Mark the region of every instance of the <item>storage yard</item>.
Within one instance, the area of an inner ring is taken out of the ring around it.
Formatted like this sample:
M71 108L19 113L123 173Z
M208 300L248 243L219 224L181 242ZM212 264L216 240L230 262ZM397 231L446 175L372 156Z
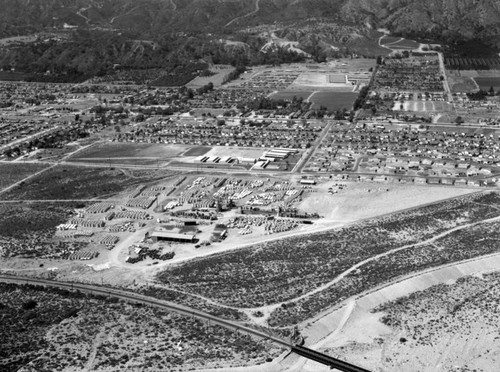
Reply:
M219 242L237 242L242 235L251 235L256 237L284 233L312 223L321 216L300 211L297 206L304 194L303 185L274 177L263 178L199 176L191 175L174 177L165 181L139 186L116 195L111 202L102 201L74 209L71 218L57 226L54 238L74 248L60 250L51 256L72 260L103 261L112 251L118 253L126 249L129 253L125 261L130 264L141 262L145 264L173 259L177 254L184 255L207 246L217 249ZM286 156L289 152L274 150L268 156ZM80 250L78 243L85 243Z

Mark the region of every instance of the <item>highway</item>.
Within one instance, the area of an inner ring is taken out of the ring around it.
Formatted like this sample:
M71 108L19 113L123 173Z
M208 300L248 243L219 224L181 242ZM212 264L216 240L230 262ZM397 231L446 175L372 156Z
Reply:
M299 355L344 372L369 372L369 371L342 361L324 354L299 345L293 345L287 341L266 333L243 325L239 323L217 317L189 307L158 299L134 293L112 288L85 284L55 281L43 279L5 275L0 275L0 282L39 285L70 290L78 290L84 293L102 295L134 303L138 303L172 311L184 315L189 316L213 323L228 329L270 341L287 348Z

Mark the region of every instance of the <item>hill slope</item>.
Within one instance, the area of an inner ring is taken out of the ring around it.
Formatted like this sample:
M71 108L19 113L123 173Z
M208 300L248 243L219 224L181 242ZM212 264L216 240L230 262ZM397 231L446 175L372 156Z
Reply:
M346 20L353 22L368 22L379 27L385 27L396 33L414 36L425 36L437 39L453 41L457 39L479 39L490 42L500 47L500 1L496 0L421 0L417 1L409 0L347 0L342 8L342 13Z
M54 27L62 27L65 23L78 26L113 28L131 32L138 36L153 36L163 32L208 31L214 32L264 24L285 23L319 17L340 23L355 25L368 24L374 27L386 27L393 31L413 35L424 33L429 36L450 38L455 37L471 38L478 37L497 42L494 38L500 36L500 2L495 0L293 0L109 0L0 0L0 37L22 34Z

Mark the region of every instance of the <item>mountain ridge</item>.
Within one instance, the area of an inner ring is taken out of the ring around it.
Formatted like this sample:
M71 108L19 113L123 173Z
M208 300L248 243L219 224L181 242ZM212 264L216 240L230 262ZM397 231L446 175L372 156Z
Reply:
M425 37L444 38L460 37L466 39L479 37L491 41L496 45L500 44L500 1L494 0L421 0L417 2L411 0L223 0L50 0L0 0L0 37L10 36L39 31L49 28L59 28L67 24L82 27L101 27L130 33L135 36L150 37L167 32L188 32L193 31L228 32L262 24L291 23L311 18L325 18L340 24L359 25L369 24L373 27L384 27L394 32L413 36L420 34Z

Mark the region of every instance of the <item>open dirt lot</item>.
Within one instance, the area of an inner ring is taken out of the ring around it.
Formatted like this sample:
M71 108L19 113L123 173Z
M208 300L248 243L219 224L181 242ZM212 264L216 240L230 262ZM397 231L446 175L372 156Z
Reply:
M325 221L348 222L390 213L408 208L416 207L420 205L434 202L443 199L470 193L475 191L471 189L449 188L422 186L410 186L389 184L363 183L336 181L329 181L318 186L321 192L308 194L299 205L299 209L309 212L315 211L325 217ZM326 193L329 187L334 187L335 184L344 184L348 186L334 195Z

